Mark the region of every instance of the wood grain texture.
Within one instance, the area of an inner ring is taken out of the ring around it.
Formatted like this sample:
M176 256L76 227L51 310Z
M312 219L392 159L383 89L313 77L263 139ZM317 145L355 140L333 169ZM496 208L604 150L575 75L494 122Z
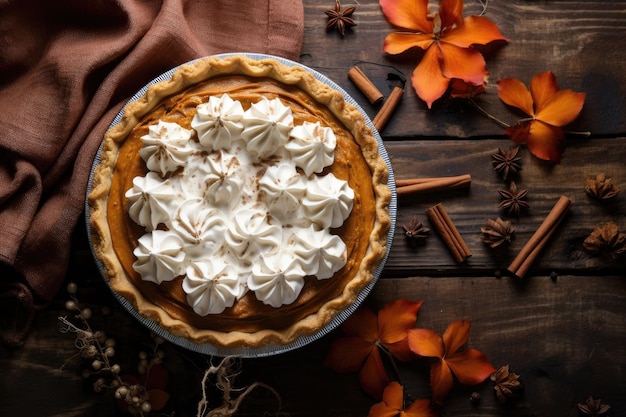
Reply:
M484 49L491 80L479 104L506 123L515 123L519 115L498 100L495 81L509 76L528 83L533 75L551 69L562 87L587 93L582 113L568 129L590 131L591 138L570 137L561 164L545 164L522 147L522 170L515 180L519 186L528 189L529 211L514 219L498 210L499 192L506 185L492 170L491 153L513 146L501 128L461 100L440 100L429 111L408 85L400 105L381 133L397 178L451 176L471 173L472 183L470 189L400 198L394 239L385 269L365 304L375 309L394 299L424 300L416 325L441 332L455 319L471 320L470 347L481 349L496 368L507 363L520 375L524 388L519 399L502 406L496 401L490 381L471 387L456 386L439 411L441 416L579 417L576 405L591 395L611 405L609 417L626 417L626 264L581 251L581 242L596 227L610 220L626 231L626 105L626 1L567 1L558 0L466 1L465 15L482 13L495 22L508 40ZM39 313L24 345L17 348L0 347L0 416L119 416L111 393L93 393L93 377L83 381L79 357L67 362L76 352L73 335L60 333L59 316L69 314L64 310L65 294L60 294L49 307ZM271 386L281 395L282 407L278 409L275 396L266 390L255 390L236 415L325 416L365 416L375 402L362 392L355 374L337 374L322 366L332 341L342 333L338 330L305 347L278 356L243 360L236 382L240 388L258 380ZM409 78L420 56L414 52L391 58L381 51L384 39L393 29L383 17L377 0L358 0L354 17L358 25L342 37L336 32L327 32L325 11L334 7L334 0L304 0L305 32L300 62L323 73L346 90L372 119L379 108L369 103L348 78L347 71L357 64L386 96L396 83L386 79L390 73ZM80 298L95 311L92 325L118 340L116 357L125 372L134 372L138 353L151 347L148 332L119 305L103 282L91 257L83 225L77 229L68 280L78 281ZM202 373L213 363L211 359L166 343L166 365L171 372L169 414L177 417L196 416ZM474 255L465 264L457 264L434 231L423 246L410 247L404 239L402 226L416 216L430 228L424 210L441 201ZM504 269L531 236L562 194L574 201L569 213L525 279L495 278L495 270ZM492 251L481 240L480 230L487 218L511 220L516 230L512 245ZM428 369L422 361L401 365L401 379L414 399L429 396ZM601 204L585 195L584 180L604 172L622 191L614 200ZM474 406L468 399L472 392L480 392L481 402ZM211 406L218 406L219 392L211 389ZM98 313L104 305L114 310L109 317Z
M626 130L626 86L623 74L623 65L626 60L626 50L623 46L626 35L626 1L496 1L482 2L478 1L465 1L465 16L481 14L495 22L509 42L490 45L485 53L490 82L486 93L479 100L480 104L491 113L509 124L515 124L520 115L507 108L497 97L496 81L508 77L518 78L527 85L534 74L550 70L556 75L560 87L586 92L587 100L580 117L569 127L573 130L586 130L597 136L625 134ZM416 51L396 56L387 55L382 50L385 37L395 29L383 18L377 0L359 1L354 16L358 25L341 38L336 32L325 32L325 10L331 7L323 1L305 1L305 40L301 57L301 62L324 73L362 103L366 112L373 118L377 109L369 104L347 78L347 71L356 63L385 95L389 94L394 83L387 81L388 73L401 74L408 80L421 55ZM436 103L431 111L413 92L409 82L401 105L383 131L385 139L409 137L490 137L504 135L501 128L477 114L475 110L462 101L443 99Z
M576 416L576 403L591 395L599 396L614 407L611 416L621 416L626 409L624 390L626 375L626 317L622 311L626 301L626 282L622 276L585 277L561 274L556 280L547 277L533 277L522 282L506 278L454 276L448 277L413 277L380 280L365 304L374 310L399 297L424 303L418 315L417 326L441 332L455 319L471 320L469 347L481 350L496 367L509 364L513 372L520 374L524 389L519 399L506 405L497 403L491 382L472 387L456 386L441 408L441 415L458 416ZM0 401L2 415L45 416L116 416L115 406L110 392L103 394L94 393L89 386L95 378L84 380L80 377L80 358L75 358L74 335L60 333L59 315L67 315L60 300L40 315L34 332L21 349L11 351L0 348L0 385L3 389ZM281 396L281 409L272 394L262 389L255 391L243 405L240 415L261 416L260 410L304 417L323 415L334 416L364 416L375 402L359 389L356 374L337 374L322 365L333 340L343 334L337 330L311 345L278 356L244 360L236 384L240 387L259 381L273 387ZM101 283L78 293L96 313L101 306L111 306L113 313L92 323L95 329L107 329L109 335L116 338L118 351L115 358L127 372L133 373L138 351L150 349L150 337L115 300ZM174 405L176 415L193 415L200 396L199 382L204 370L217 361L168 344L164 363L172 373L171 393L179 399ZM399 364L402 382L415 398L428 397L428 369L422 361ZM467 400L473 391L482 394L478 407Z
M592 273L616 273L623 270L625 266L602 257L592 257L582 250L581 243L595 228L609 221L616 223L622 230L626 229L626 193L620 193L614 200L601 203L589 197L585 191L585 179L603 173L612 178L615 185L626 191L626 166L623 161L626 141L623 137L609 140L570 140L562 164L549 166L531 155L525 148L520 150L522 169L514 179L519 187L528 189L529 210L522 212L518 218L509 215L498 208L501 197L497 191L508 187L493 170L491 156L498 148L507 149L514 145L508 140L409 140L386 143L396 178L452 176L469 173L473 177L470 190L456 190L440 193L399 197L397 224L391 253L384 274L396 277L407 273L422 274L492 274L495 269L505 268L536 230L561 195L569 197L573 202L572 207L542 256L536 261L535 270L546 275L552 270L570 271L587 269ZM457 265L447 252L440 237L433 230L425 245L413 247L406 242L402 225L408 224L414 215L428 225L425 210L439 202L443 204L459 231L470 247L473 255L464 265ZM511 221L516 230L512 244L493 250L483 243L480 230L488 218L495 219L499 217Z

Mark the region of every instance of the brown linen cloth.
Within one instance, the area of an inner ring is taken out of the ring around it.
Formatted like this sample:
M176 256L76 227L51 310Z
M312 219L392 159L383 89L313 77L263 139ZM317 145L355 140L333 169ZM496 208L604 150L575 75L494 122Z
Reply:
M12 301L28 311L21 315L22 326L13 329L13 333L3 332L3 338L18 341L25 335L33 309L52 299L63 283L67 269L73 232L83 211L87 184L92 162L105 131L120 108L141 87L160 74L177 65L202 56L226 52L252 52L272 54L295 60L299 58L303 34L303 6L301 0L168 0L156 1L134 0L60 0L50 1L28 0L0 0L0 307Z

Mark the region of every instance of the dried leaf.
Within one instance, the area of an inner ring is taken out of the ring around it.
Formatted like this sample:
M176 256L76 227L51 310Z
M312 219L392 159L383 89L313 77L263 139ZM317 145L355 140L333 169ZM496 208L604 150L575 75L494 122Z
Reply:
M390 381L385 368L383 364L381 356L378 349L374 349L370 355L367 358L364 365L360 371L358 376L359 384L364 391L373 398L377 399L381 398L381 394Z
M484 81L481 85L476 85L469 83L457 78L452 80L450 84L450 97L455 98L468 99L473 98L485 93L486 89L487 81Z
M556 78L550 70L533 76L529 91L522 82L513 78L502 79L497 82L499 98L506 104L519 109L530 117L523 119L516 125L512 126L505 131L515 143L526 143L530 152L541 159L560 162L564 148L564 133L561 127L573 121L579 114L582 109L585 99L585 94L572 91L568 89L559 90L557 85Z
M169 393L164 390L160 389L152 389L148 391L148 400L151 406L153 411L158 411L164 408L168 401L170 397Z
M334 340L325 361L325 365L337 372L352 372L359 371L359 380L362 388L371 396L378 399L382 397L384 387L388 384L389 380L384 368L380 354L379 346L385 348L395 357L400 360L409 360L415 357L408 345L407 331L415 326L418 313L422 303L399 299L386 304L377 314L365 306L360 307L354 314L347 319L341 327L346 336Z
M412 83L417 94L429 107L448 90L451 80L457 79L475 86L482 86L487 80L487 71L484 58L472 45L484 45L499 40L506 41L495 23L483 16L470 16L463 18L463 0L442 1L437 13L431 14L428 8L428 0L378 0L387 22L403 30L388 35L384 41L383 51L389 54L399 54L413 48L418 48L424 51L421 61L413 72Z
M416 328L410 330L408 334L409 346L412 351L419 356L428 357L433 357L442 358L445 352L445 348L442 337L432 329Z
M426 399L419 399L414 401L407 407L405 407L405 397L403 387L397 382L391 382L385 389L383 395L383 401L372 406L367 417L391 417L400 415L406 417L436 417L437 415L432 409L430 405L430 401Z
M431 366L430 377L431 388L433 392L433 401L440 405L453 386L455 376L461 384L471 385L480 383L490 376L495 370L484 355L476 349L467 349L465 345L469 338L470 322L465 320L459 320L450 324L442 336L429 329L409 329L408 334L409 346L413 352L421 356L437 358L439 360Z
M400 299L387 304L378 312L378 322L380 339L383 343L395 357L401 360L411 360L414 356L408 345L407 330L415 327L418 312L424 302L412 302L404 299Z

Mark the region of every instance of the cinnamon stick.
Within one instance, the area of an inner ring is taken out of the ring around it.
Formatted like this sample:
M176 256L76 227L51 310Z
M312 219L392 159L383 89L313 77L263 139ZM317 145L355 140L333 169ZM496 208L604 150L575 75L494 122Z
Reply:
M438 204L426 210L426 214L457 262L461 263L467 260L472 254L462 237L441 203Z
M469 187L471 184L471 174L464 174L464 175L445 177L420 178L404 179L395 180L397 195L405 195L414 194Z
M389 120L391 116L401 101L404 91L402 87L395 86L387 99L383 104L376 115L372 121L377 130L380 132Z
M369 100L371 104L378 104L383 101L384 96L365 74L361 69L354 65L348 72L348 77L365 96Z
M523 247L511 263L507 269L510 273L519 278L523 278L543 249L567 213L572 203L570 199L565 196L561 196L543 222L529 240Z

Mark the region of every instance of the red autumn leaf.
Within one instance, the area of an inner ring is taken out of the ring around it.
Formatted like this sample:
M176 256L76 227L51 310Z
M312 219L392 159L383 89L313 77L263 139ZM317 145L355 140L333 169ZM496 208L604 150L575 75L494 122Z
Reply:
M577 117L582 109L586 95L569 89L559 90L555 76L550 70L534 76L530 83L530 90L519 80L512 78L497 81L498 95L505 104L517 108L530 117L520 120L517 124L508 128L505 132L514 142L527 144L528 150L538 158L555 162L560 162L565 146L565 136L562 127L571 122Z
M472 46L477 45L485 45L497 40L507 41L493 21L481 16L470 16L463 19L463 0L441 0L438 13L430 14L428 8L428 0L379 0L380 7L387 20L393 25L404 30L389 34L384 41L383 51L390 54L399 54L413 48L423 49L424 55L412 74L412 84L419 97L431 108L433 102L442 96L448 89L451 79L456 78L477 86L483 85L487 76L486 62L480 52Z
M460 320L450 324L442 337L430 329L412 329L408 331L408 340L410 349L419 356L439 359L431 366L430 377L431 388L433 392L433 399L435 403L441 404L454 385L454 376L461 383L467 385L474 385L483 381L496 370L479 350L464 348L469 338L470 321Z
M325 361L325 365L337 372L359 372L359 379L362 389L374 398L380 399L384 389L389 382L379 349L386 349L397 359L405 361L415 358L408 345L407 331L415 326L418 311L423 302L413 302L401 299L388 303L376 315L369 308L361 306L353 315L347 319L341 327L345 335L334 341Z
M166 367L159 363L157 363L152 365L147 373L142 375L142 379L146 389L160 389L164 390L167 386L169 381L170 374Z
M385 389L382 397L383 401L372 406L367 417L394 417L398 416L407 417L436 417L436 413L432 409L430 405L430 401L425 399L419 399L412 402L409 406L405 408L405 401L403 388L398 382L391 382Z
M480 85L475 85L464 81L460 79L453 79L450 84L450 96L454 98L468 99L473 98L481 94L485 93L486 89L486 82Z
M154 388L156 389L151 389L147 391L148 395L148 400L151 406L152 410L157 411L163 409L169 400L170 396L168 392L162 389Z
M475 349L466 349L457 354L449 357L445 360L452 372L460 382L465 385L472 385L479 384L492 374L495 370L489 362L483 353Z

